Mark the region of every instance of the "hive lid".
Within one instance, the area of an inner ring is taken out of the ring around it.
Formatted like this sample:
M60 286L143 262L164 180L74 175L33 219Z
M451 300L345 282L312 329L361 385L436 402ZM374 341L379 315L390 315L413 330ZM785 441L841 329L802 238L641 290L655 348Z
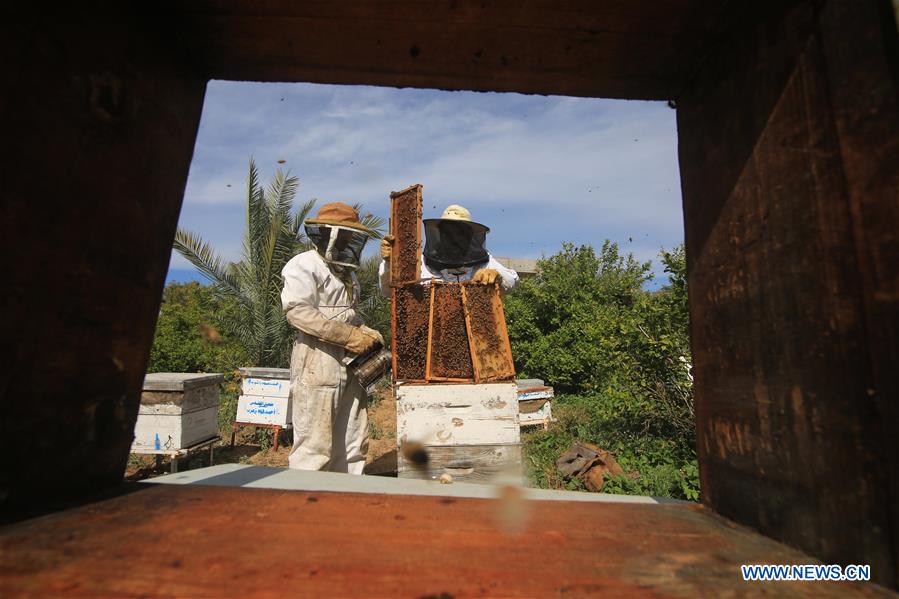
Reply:
M143 385L143 391L181 391L194 388L221 383L224 379L224 375L219 373L146 373Z
M289 369L285 368L257 367L246 367L244 368L240 368L239 371L242 377L272 378L281 379L290 379L290 373Z
M544 380L540 379L517 379L515 382L520 389L524 388L535 387L540 387L544 386Z

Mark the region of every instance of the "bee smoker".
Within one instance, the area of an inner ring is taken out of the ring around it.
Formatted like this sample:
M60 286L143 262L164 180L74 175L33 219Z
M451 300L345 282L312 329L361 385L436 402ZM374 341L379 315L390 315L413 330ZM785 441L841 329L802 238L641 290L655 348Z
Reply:
M348 370L354 374L361 384L366 389L378 380L390 367L392 360L392 355L390 351L384 348L381 343L377 343L375 346L365 353L356 356L347 366Z

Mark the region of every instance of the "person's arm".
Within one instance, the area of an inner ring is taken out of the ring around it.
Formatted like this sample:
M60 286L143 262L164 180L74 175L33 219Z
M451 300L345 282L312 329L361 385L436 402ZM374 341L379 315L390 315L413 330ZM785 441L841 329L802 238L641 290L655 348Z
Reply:
M379 288L384 296L389 297L390 295L390 274L389 270L390 264L388 259L382 259L380 263L378 272L379 276Z
M508 291L514 288L518 284L519 276L515 270L505 267L492 256L491 255L485 268L496 270L499 275L501 285L504 291Z

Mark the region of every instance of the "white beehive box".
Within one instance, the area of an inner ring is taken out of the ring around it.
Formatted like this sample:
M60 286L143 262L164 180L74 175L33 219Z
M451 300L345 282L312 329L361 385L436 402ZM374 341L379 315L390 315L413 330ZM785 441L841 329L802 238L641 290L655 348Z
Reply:
M242 423L276 425L284 427L290 427L292 420L292 407L290 397L290 378L288 369L274 368L241 368L240 372L243 378L242 383L242 393L238 401L236 421Z
M150 373L145 376L132 450L136 452L182 449L217 436L217 417L220 395L219 385L224 379L222 374L164 373Z
M540 380L540 385L534 386L523 386L520 381L518 387L519 417L521 426L536 425L548 426L553 420L551 412L551 406L554 395L553 387L543 386Z
M521 464L520 435L517 389L514 383L398 385L396 389L397 405L397 439L400 446L407 441L424 444L429 456L428 468L420 469L407 462L401 450L398 454L398 475L402 478L437 478L443 473L451 474L455 480L471 482L487 482L499 475L520 470Z

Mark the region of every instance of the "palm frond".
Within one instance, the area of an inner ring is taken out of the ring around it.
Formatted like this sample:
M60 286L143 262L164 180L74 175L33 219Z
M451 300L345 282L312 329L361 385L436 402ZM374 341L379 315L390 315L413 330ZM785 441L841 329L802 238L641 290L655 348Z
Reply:
M263 251L261 245L265 239L264 235L268 228L269 214L266 203L265 190L263 186L259 184L258 173L254 160L250 157L247 192L247 218L245 235L243 247L245 260L251 265L256 265L259 254Z
M267 191L267 201L269 212L271 216L282 214L286 217L289 215L299 184L299 178L295 176L288 176L279 169L276 173Z
M238 280L231 268L215 253L211 246L197 235L189 231L179 228L176 232L173 248L189 261L205 276L214 284L219 287L227 294L240 301L244 300Z
M372 231L372 237L375 239L381 239L384 233L385 219L370 213L363 213L363 206L360 202L353 205L353 208L361 215L361 219L362 224Z
M300 204L292 218L290 225L293 236L302 247L309 246L309 241L305 234L303 227L303 223L309 216L317 200L313 198L301 204Z

